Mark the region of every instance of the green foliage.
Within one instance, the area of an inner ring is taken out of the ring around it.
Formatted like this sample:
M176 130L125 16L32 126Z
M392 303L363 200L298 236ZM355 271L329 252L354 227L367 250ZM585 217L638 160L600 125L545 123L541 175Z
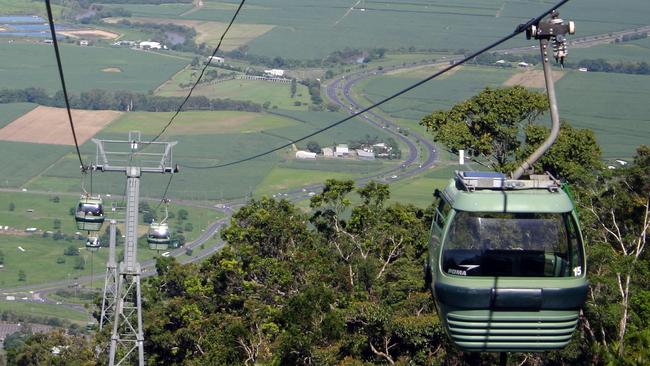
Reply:
M536 172L550 172L553 176L564 178L571 182L583 185L592 180L594 172L602 169L601 150L596 141L593 130L574 128L564 121L561 125L558 138L548 152L533 165ZM536 125L528 125L525 130L525 146L517 152L518 161L522 161L540 146L550 133L549 129L544 126ZM516 168L517 164L512 164L510 170Z
M12 212L15 211L16 206L14 202L10 202L8 208L8 210Z
M9 365L37 365L66 366L86 366L95 364L95 358L89 341L80 336L71 336L67 335L61 331L56 331L45 334L36 334L25 339L22 344L17 344L10 349L7 355L7 360ZM59 354L54 354L53 349L55 347L59 350Z
M63 253L66 256L79 256L80 253L78 248L74 245L68 245L70 246L66 247Z
M506 163L514 158L514 153L521 145L518 136L522 129L522 123L530 124L548 109L548 101L544 94L536 92L531 92L520 86L494 89L487 88L477 95L463 102L457 104L449 110L438 110L423 118L421 122L434 136L434 140L442 143L455 152L464 148L470 155L483 157L487 159L492 167L498 170L504 170Z
M21 270L18 271L18 281L22 282L26 281L27 277L27 276L25 271L21 269Z
M74 266L73 268L77 270L84 270L85 268L85 260L83 257L79 256L78 255L75 259Z

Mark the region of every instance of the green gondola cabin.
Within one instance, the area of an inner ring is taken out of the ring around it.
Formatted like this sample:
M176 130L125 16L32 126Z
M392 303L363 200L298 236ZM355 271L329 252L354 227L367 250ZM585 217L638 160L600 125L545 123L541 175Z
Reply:
M463 350L496 352L511 351L540 351L562 348L569 342L577 326L580 309L585 300L587 291L586 266L584 246L574 205L571 198L557 181L545 175L531 176L530 180L509 180L502 173L481 172L458 172L442 192L436 192L439 202L431 230L428 259L425 265L426 276L432 290L441 319L452 341Z

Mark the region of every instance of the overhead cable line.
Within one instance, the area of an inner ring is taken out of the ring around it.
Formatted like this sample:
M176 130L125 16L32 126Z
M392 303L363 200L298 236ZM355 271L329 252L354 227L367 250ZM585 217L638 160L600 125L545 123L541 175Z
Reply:
M369 106L353 114L305 136L264 152L230 162L226 163L208 166L196 166L180 164L181 167L192 169L216 169L235 165L250 161L275 152L307 139L337 126L363 114L422 85L435 78L498 46L505 42L526 31L532 25L536 24L541 20L552 12L571 0L562 0L545 12L523 24L518 25L515 30L511 33L485 47L442 69L426 78L407 87Z
M219 50L224 39L231 27L234 23L246 0L241 0L240 4L220 38L218 43L207 62L204 66L201 72L196 81L190 89L187 95L167 124L165 126L150 142L156 142L160 137L167 129L171 125L191 96L194 90L201 80L206 70L210 65L213 58Z
M174 174L170 174L170 177L167 183L166 187L162 196L162 198L156 207L156 208L152 211L157 212L161 205L167 201L168 201L167 194L169 189L171 185L172 180L174 176Z
M62 65L54 23L50 0L45 0L48 18L49 25L56 57L60 80L62 85L62 89L66 106L67 113L73 137L76 150L82 171L85 172L87 168L84 164L82 159L74 125L71 113L71 111L64 75Z

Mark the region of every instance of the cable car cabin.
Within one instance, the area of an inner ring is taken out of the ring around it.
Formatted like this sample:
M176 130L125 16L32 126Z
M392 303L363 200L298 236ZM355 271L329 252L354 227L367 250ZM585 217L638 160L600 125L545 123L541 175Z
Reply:
M77 206L75 214L75 221L76 221L78 230L91 231L99 231L104 221L103 201L100 197L82 196Z
M152 222L149 229L147 237L147 241L151 250L167 250L171 241L171 237L169 232L168 223L158 223Z
M572 200L559 184L545 175L531 176L531 180L510 180L500 173L472 172L458 172L456 176L442 192L435 193L441 199L432 225L428 259L425 269L441 318L452 341L466 351L540 351L562 348L569 342L577 326L580 309L585 301L588 285L585 273L586 265L582 237Z
M87 249L91 251L98 251L101 246L101 244L98 236L90 236L87 238L86 245L86 249Z

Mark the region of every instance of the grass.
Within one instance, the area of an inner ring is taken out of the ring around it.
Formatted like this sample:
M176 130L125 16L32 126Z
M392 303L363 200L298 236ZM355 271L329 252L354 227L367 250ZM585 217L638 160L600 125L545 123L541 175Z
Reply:
M93 253L85 250L85 233L81 234L80 239L64 240L54 240L51 235L44 237L42 233L47 230L55 230L54 220L60 220L60 230L72 238L77 230L74 219L69 213L69 209L77 204L77 195L60 195L58 204L53 201L54 194L39 194L27 192L0 192L0 224L11 229L0 231L0 250L4 255L4 268L0 270L0 287L5 288L9 287L36 284L91 275L91 258L93 261L94 273L100 283L108 254L105 248ZM209 209L171 203L169 209L174 216L170 216L168 222L172 231L178 233L181 227L188 242L196 239L209 224L224 217L222 213ZM62 255L64 251L70 244L81 249L80 254L86 261L85 270L74 269L75 257ZM138 258L142 261L155 257L158 253L149 249L145 241L140 240ZM141 215L138 231L140 236L146 233L148 225L143 223ZM188 220L180 222L178 218L180 209L188 211ZM23 231L28 227L35 227L41 230L34 234L28 234ZM26 281L19 281L18 274L21 269L26 273ZM158 221L164 217L164 207L160 207L157 213ZM105 210L109 212L111 198L104 198ZM157 208L158 201L148 202L150 209ZM117 224L120 232L125 233L124 224ZM65 258L65 263L57 264L57 258ZM118 254L123 251L123 245L118 243ZM101 232L109 230L106 222ZM191 231L186 225L189 221L192 225ZM14 206L13 212L9 207L12 202ZM116 202L122 200L116 197ZM24 251L19 250L19 245Z
M25 184L31 178L37 175L59 160L64 155L70 151L71 147L67 146L25 143L24 142L0 141L0 149L3 153L2 160L0 163L0 187L6 188L13 187L19 187Z
M561 117L577 127L594 129L598 143L602 146L604 158L628 158L633 157L637 146L650 142L650 119L647 113L647 102L650 98L650 75L630 75L609 73L571 72L558 82L556 89L560 106Z
M186 61L174 57L122 48L82 47L71 45L60 45L68 92L77 93L97 88L111 91L126 90L133 92L146 92L155 88L176 72L186 65ZM17 88L38 87L46 89L50 94L60 90L60 83L56 71L56 63L50 45L40 44L23 44L15 42L13 43L0 43L0 77L3 81L3 88ZM108 68L119 68L122 72L102 72Z
M601 58L613 62L634 62L647 61L650 57L650 38L621 43L601 45L587 48L580 48L572 49L570 59L573 61L577 62L584 59L597 59Z
M353 179L361 175L360 170L355 173L347 171L342 172L324 171L315 167L312 169L306 169L302 170L282 167L277 167L270 172L255 192L256 197L261 195L271 196L289 189L294 189L313 184L323 183L328 179L338 179L340 180ZM318 164L317 160L308 162ZM345 165L345 162L339 162L339 165Z
M45 7L42 3L38 2L21 0L0 0L0 16L15 15L37 15L46 16L46 12ZM52 10L53 14L60 14L63 7L56 4L52 4Z
M0 129L4 127L10 123L14 120L35 108L37 106L32 103L8 103L6 104L0 104Z
M255 103L262 104L269 102L271 107L287 110L306 110L308 105L311 104L308 88L301 84L297 84L297 92L293 99L290 96L290 84L276 83L267 81L245 80L236 79L213 84L201 84L194 90L193 95L200 96L205 96L212 99L228 99L250 101ZM183 96L187 95L188 89L179 87L179 83L193 82L197 79L190 77L192 70L186 70L173 77L171 81L167 83L157 91L157 94L163 96ZM296 106L296 102L300 103Z
M35 316L49 317L61 319L66 319L81 325L85 325L90 319L90 315L72 309L57 305L48 304L33 302L28 302L8 301L0 300L0 311L10 311L20 315L21 314Z
M196 111L189 111L179 114L174 123L167 131L171 135L223 134L259 132L268 129L280 128L294 126L297 122L290 119L278 116L247 112L227 111L204 112ZM103 132L126 134L130 131L136 129L147 135L153 135L159 132L169 120L172 114L171 112L135 112L126 114L106 128Z
M17 229L21 234L27 227L35 227L43 231L55 231L54 220L60 220L60 229L64 234L73 235L77 230L74 219L69 213L69 209L76 206L78 198L77 194L49 194L26 192L0 192L0 225ZM188 240L193 240L199 236L201 231L211 223L223 217L221 213L211 209L201 208L175 203L169 205L169 211L175 214L182 209L188 212L189 218L187 222L191 222L194 230L183 233ZM106 212L110 211L111 201L122 202L122 197L109 198L104 197L104 203ZM164 206L160 206L157 216L160 221L164 216ZM141 215L140 220L141 226L139 230L143 235L147 228L143 221ZM158 201L147 202L152 209L158 206ZM170 219L170 224L173 228L177 221ZM13 212L8 208L13 203L14 207ZM104 225L102 231L107 229L109 225ZM52 199L58 197L58 203ZM120 225L121 231L124 232L124 228Z
M434 80L420 87L381 106L380 109L394 118L410 119L419 121L422 117L436 109L446 109L457 103L478 93L487 86L498 87L512 75L516 70L469 66L465 66L458 71L444 78ZM370 102L375 102L418 81L423 77L433 73L433 69L418 68L413 70L390 75L384 75L362 82L357 89Z

